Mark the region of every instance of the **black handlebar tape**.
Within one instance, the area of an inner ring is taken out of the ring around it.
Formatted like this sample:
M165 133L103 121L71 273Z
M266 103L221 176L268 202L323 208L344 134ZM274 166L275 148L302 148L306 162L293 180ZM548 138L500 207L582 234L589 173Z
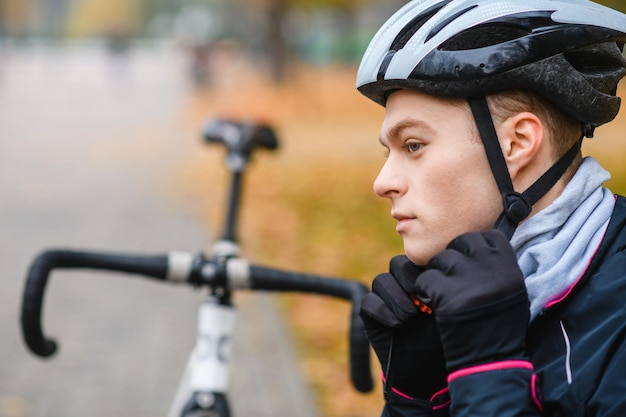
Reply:
M372 391L373 385L370 368L370 351L369 342L365 333L364 325L359 315L361 300L368 291L366 286L355 281L282 271L264 267L250 265L250 284L252 289L276 291L293 291L313 293L338 297L351 301L350 327L349 342L350 372L353 385L360 392L366 393Z
M44 336L41 321L44 294L49 275L53 269L68 268L83 268L108 270L145 275L162 280L166 278L168 265L166 256L135 256L81 252L65 250L55 250L44 252L37 256L29 268L23 295L21 315L21 324L23 336L26 344L33 353L42 357L52 356L57 351L57 345L55 341Z

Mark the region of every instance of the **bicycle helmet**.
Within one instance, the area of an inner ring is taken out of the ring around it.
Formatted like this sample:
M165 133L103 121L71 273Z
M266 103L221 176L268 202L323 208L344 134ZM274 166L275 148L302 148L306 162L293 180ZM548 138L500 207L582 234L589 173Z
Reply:
M574 146L532 186L521 194L514 191L486 101L485 96L504 90L521 89L538 94L581 123L583 136L592 137L594 128L612 120L617 115L621 99L616 96L617 84L626 73L626 61L621 53L626 38L626 15L586 0L413 0L397 11L377 32L363 56L357 75L357 88L363 95L384 106L388 95L399 89L417 89L433 96L453 98L467 98L488 156L489 162L503 199L504 211L495 225L510 237L518 224L530 214L532 206L558 181L578 153L580 144Z

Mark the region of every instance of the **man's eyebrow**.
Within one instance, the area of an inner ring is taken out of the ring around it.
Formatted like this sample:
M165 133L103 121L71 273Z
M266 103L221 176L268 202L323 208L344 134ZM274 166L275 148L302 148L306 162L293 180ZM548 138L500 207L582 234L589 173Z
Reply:
M407 118L401 120L388 129L385 135L388 141L392 142L398 140L404 130L409 128L413 128L417 127L425 130L431 133L435 133L434 129L425 122L421 120L412 118ZM387 142L386 142L381 135L379 138L379 142L385 147Z

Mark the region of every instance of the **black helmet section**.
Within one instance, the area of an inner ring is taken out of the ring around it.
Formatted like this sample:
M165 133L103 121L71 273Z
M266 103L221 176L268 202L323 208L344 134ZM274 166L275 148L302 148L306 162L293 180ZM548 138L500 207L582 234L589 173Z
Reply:
M519 223L528 217L532 210L532 206L540 200L556 183L562 176L574 160L580 149L581 141L573 145L558 161L524 192L520 193L514 190L511 178L498 139L486 99L482 97L468 99L468 101L482 140L490 166L502 198L503 210L494 227L504 233L510 239Z
M442 50L435 50L414 69L408 82L412 84L411 79L421 80L418 88L433 95L462 98L495 93L511 89L521 89L535 92L583 124L596 127L613 120L619 111L621 100L615 96L618 82L626 73L626 61L622 54L622 46L614 42L603 42L561 52L555 55L543 57L553 46L548 43L548 48L533 56L542 58L532 62L526 62L530 57L522 57L517 49L505 48L500 44L492 56L487 55L491 47L464 50L462 55L455 54ZM419 71L432 71L434 66L446 68L441 61L445 61L456 70L443 74L435 81L425 73ZM476 33L483 31L489 33L493 28L485 27L477 31L468 31L467 36L475 35L477 40L483 38ZM513 44L523 49L531 38L523 38L527 41ZM514 57L514 61L498 65L497 61L504 61ZM453 63L451 57L462 60ZM603 34L609 35L611 31L603 30ZM478 50L482 51L480 55L474 53ZM563 40L558 36L553 36L558 40ZM427 61L429 65L421 65Z

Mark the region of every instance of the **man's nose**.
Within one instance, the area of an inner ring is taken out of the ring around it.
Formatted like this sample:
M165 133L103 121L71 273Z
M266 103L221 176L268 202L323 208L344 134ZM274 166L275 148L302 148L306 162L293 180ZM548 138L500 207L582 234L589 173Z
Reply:
M373 189L376 194L381 197L390 198L397 194L403 194L406 190L406 182L397 166L393 161L392 158L388 158L379 173L373 184Z

